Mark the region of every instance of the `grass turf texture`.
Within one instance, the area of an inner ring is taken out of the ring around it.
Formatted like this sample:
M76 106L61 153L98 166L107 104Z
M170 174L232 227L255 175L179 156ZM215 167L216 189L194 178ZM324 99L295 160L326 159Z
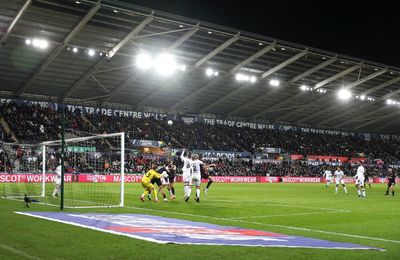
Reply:
M163 245L44 220L18 215L13 211L59 211L55 208L32 203L30 209L22 208L22 202L0 199L0 259L73 259L228 259L263 259L267 258L288 259L400 259L400 201L398 196L383 196L386 187L378 183L367 189L367 199L358 199L353 185L348 185L349 195L345 195L340 188L338 195L334 195L334 187L327 188L322 184L213 184L207 197L203 194L199 204L192 199L187 203L182 201L182 185L176 185L177 200L173 201L156 203L148 201L141 203L138 198L142 191L140 184L129 183L125 185L125 208L79 209L65 211L72 212L141 213L225 225L235 226L342 242L353 243L382 248L387 251L357 250L308 249L218 246ZM395 241L390 242L342 235L345 234L356 235ZM119 188L117 184L108 184L116 196ZM315 230L334 232L343 234L332 234L316 232ZM307 228L313 230L294 229L289 227Z

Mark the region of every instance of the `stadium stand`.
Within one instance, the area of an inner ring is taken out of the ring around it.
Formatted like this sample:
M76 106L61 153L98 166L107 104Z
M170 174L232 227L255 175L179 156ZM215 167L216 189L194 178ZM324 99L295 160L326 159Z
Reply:
M268 129L258 130L244 127L240 128L217 125L213 126L201 123L187 124L178 120L169 126L165 120L157 120L153 118L139 119L109 116L97 114L83 114L79 109L72 112L66 111L66 128L89 133L99 133L126 132L127 139L151 140L164 141L168 146L179 149L183 148L205 150L240 151L250 151L254 153L254 147L278 147L288 154L337 156L350 157L358 157L362 155L373 164L375 159L379 159L388 164L399 160L400 141L395 140L373 139L368 141L356 136L350 136L322 134L288 130L282 131ZM61 113L38 105L18 104L12 102L0 104L0 110L6 122L19 142L36 142L59 139L61 119ZM319 176L326 165L322 163L315 165L309 165L304 161L293 161L283 160L278 163L274 163L262 161L253 162L254 158L250 155L250 158L236 158L232 159L220 158L216 161L217 165L212 174L226 176L232 175L241 176L253 176L269 174L273 176ZM126 171L130 173L146 171L152 162L162 163L164 157L127 154L126 163ZM117 159L110 157L100 162L105 174L119 170ZM377 176L381 175L384 165L370 166L370 172ZM1 127L0 132L2 141L11 141L10 135ZM91 166L82 164L77 167L76 171L91 172ZM353 169L349 163L344 168L350 175Z

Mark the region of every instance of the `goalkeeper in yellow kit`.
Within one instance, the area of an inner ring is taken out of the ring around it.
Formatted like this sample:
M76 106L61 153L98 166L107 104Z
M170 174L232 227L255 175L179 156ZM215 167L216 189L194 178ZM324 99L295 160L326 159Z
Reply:
M157 166L156 164L152 164L151 169L142 177L141 184L143 186L144 190L143 194L140 196L140 200L144 203L144 199L149 193L153 192L153 196L155 200L155 202L158 202L157 191L154 187L154 185L150 182L155 178L168 177L168 174L164 173L160 174L154 170L158 167Z

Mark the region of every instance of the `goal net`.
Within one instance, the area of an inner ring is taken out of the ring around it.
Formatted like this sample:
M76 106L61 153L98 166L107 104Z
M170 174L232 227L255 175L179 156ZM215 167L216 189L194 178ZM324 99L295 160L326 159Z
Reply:
M63 202L61 202L61 187L57 185L57 177L56 170L61 164L62 140L48 141L33 145L29 144L15 144L0 142L0 183L1 187L0 191L1 197L23 201L25 193L33 200L39 203L50 205L59 206L63 203L64 207L122 207L124 203L124 168L125 146L124 133L105 134L85 136L80 133L66 133L64 151L63 192L64 190Z

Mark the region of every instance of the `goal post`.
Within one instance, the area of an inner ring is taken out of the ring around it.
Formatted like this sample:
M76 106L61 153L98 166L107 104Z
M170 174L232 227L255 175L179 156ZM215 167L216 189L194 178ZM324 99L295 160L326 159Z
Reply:
M0 164L0 185L4 187L0 191L1 197L22 200L25 194L44 204L58 206L63 202L65 208L107 207L124 207L125 133L95 134L72 132L66 134L64 150L64 154L62 154L62 140L47 141L37 144L12 144L0 142L0 161L8 160L2 168ZM55 170L60 164L62 155L65 159L65 166L64 187L60 188L64 190L64 201L61 200L61 190L57 191L55 181L56 177Z

